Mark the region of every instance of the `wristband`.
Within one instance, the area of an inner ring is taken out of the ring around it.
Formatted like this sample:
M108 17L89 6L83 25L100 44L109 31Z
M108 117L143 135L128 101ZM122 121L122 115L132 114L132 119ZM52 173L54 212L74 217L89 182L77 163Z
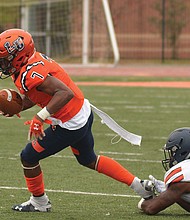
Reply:
M44 107L44 108L36 114L44 121L50 116L52 115L48 112L48 111L46 107Z

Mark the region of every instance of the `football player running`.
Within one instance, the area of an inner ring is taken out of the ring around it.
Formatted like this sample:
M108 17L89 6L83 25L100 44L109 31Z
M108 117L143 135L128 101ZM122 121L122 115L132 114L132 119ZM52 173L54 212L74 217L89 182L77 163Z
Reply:
M155 185L155 189L159 195L151 199L147 200L141 199L137 207L147 214L153 215L156 214L170 206L176 203L184 209L190 213L190 168L189 170L190 164L190 128L180 128L175 130L170 134L166 143L164 147L164 152L165 158L162 162L163 166L167 172L166 172L164 177L164 181L158 180L151 175L149 177Z
M28 137L30 141L22 151L20 155L27 187L31 195L30 199L27 201L12 207L13 210L23 212L46 212L51 210L51 204L48 197L45 192L44 187L43 173L39 161L52 155L70 146L79 164L106 175L131 187L139 195L144 198L149 198L154 193L144 189L151 181L142 181L131 173L117 162L111 158L101 155L98 156L94 151L94 139L91 129L93 122L93 115L89 101L85 99L82 92L75 84L64 70L56 62L45 55L36 51L32 37L29 33L21 29L10 29L0 34L0 78L3 79L10 76L21 94L23 95L23 111L37 105L42 108L31 120L26 122L30 127ZM43 123L49 123L50 125L47 129L43 129Z

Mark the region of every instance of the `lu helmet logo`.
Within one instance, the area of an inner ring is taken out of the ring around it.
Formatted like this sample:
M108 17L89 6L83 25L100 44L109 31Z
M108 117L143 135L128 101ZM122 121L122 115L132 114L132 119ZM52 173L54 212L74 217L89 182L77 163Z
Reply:
M4 46L7 50L9 54L12 54L13 52L18 50L19 51L23 50L24 48L24 43L22 39L20 38L22 37L18 37L13 43L12 47L9 41L7 41L4 45Z

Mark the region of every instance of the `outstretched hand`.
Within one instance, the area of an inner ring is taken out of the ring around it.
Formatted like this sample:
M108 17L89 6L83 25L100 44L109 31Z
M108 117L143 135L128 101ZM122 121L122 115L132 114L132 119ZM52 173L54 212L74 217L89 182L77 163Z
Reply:
M150 175L149 174L149 178L153 183L155 187L156 192L161 193L165 191L166 189L165 183L163 181L159 180L157 180L154 176Z
M139 196L145 199L150 199L154 197L155 195L154 186L151 180L140 180L139 178L135 177L131 185L130 186Z

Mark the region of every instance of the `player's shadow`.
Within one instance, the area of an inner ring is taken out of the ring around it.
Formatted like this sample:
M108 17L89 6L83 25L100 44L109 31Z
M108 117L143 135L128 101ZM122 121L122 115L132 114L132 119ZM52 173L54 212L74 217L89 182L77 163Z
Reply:
M158 216L170 217L171 219L172 216L176 218L177 217L182 218L180 217L184 217L189 218L190 217L190 213L184 214L175 214L165 213L161 213L156 215L156 216L160 217Z
M172 219L176 219L178 216L181 220L182 218L185 219L190 217L190 213L179 214L173 213L174 214L168 213L159 213L155 215L147 215L145 213L141 213L142 215L146 215L147 217L147 218L152 217L155 219L159 219L161 217L165 217L165 219L170 219L168 218Z

